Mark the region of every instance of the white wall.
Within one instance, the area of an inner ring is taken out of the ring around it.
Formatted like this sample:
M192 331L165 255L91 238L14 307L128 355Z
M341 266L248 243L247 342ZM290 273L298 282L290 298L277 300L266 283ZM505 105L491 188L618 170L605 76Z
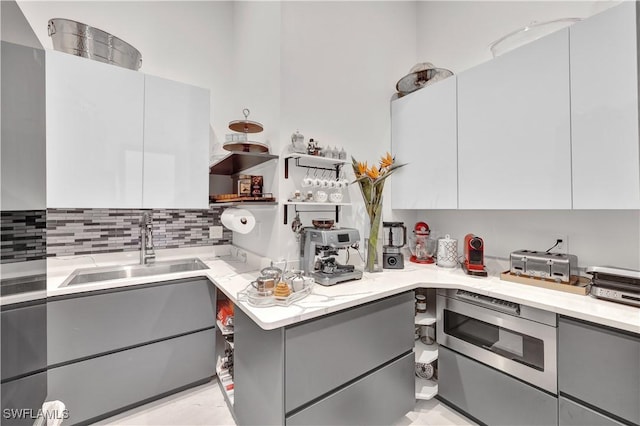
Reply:
M270 143L272 153L287 155L290 142L290 135L298 129L308 138L315 138L324 146L340 146L361 160L375 161L390 148L390 125L389 102L397 80L413 64L415 56L415 2L236 2L233 19L240 25L234 31L235 69L235 91L244 103L236 105L240 109L246 105L252 112L251 118L264 124L265 132L257 136ZM258 222L254 231L246 235L234 234L234 244L279 259L298 260L298 243L289 226L295 215L290 209L287 226L283 224L284 206L271 208L251 208ZM272 189L280 201L285 201L296 188L300 189L300 181L306 170L290 168L290 179L283 181L285 161L281 159L276 170L271 163L247 172L265 175L266 187ZM341 226L354 226L364 230L364 220L361 196L354 186L346 200L356 201L358 207L342 209L340 221ZM332 208L322 212L302 213L301 218L305 226L310 226L313 217L335 217Z
M599 265L613 265L640 270L640 211L418 211L413 220L424 220L441 236L447 233L461 241L467 233L475 233L485 239L486 254L507 259L510 252L522 248L545 250L553 245L557 235L568 235L568 251L578 256L580 266ZM571 1L567 2L521 1L488 2L482 1L434 1L420 2L418 9L418 62L430 61L438 66L459 72L491 59L489 44L506 34L532 22L569 17L588 17L620 2L619 1Z
M233 111L238 119L242 118L242 108L248 108L251 112L249 119L260 123L265 127L263 132L249 135L253 140L269 143L272 153L279 154L281 142L280 130L281 110L281 86L280 77L281 65L280 54L281 32L281 7L279 2L234 2L233 53L233 81L229 88L233 91ZM276 225L279 206L250 208L255 217L257 224L255 229L247 235L235 233L233 237L234 244L260 254L278 258L281 236ZM277 195L278 187L278 168L271 161L263 165L246 171L245 174L264 175L264 191L271 191Z
M282 2L282 125L283 143L290 144L289 136L298 129L307 139L312 137L325 146L340 146L360 161L377 162L382 154L390 150L390 99L394 92L397 80L414 64L416 44L415 21L416 6L415 2ZM342 208L340 221L341 226L356 227L365 236L365 216L362 198L357 187L351 186L347 200L354 202L354 207ZM289 227L281 225L285 237L284 243L291 258L297 252L297 244ZM281 188L281 199L285 199L299 183L302 175L298 170ZM312 217L332 217L336 215L330 210L326 213L309 213L300 215L304 224L308 226ZM348 163L344 168L353 177Z

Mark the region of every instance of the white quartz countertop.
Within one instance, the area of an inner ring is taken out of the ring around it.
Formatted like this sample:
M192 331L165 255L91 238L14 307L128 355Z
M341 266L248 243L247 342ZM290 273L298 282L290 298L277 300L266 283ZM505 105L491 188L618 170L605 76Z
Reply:
M499 278L500 266L488 264L490 276L485 278L467 276L461 269L447 269L432 265L420 265L407 262L403 270L386 270L380 273L364 274L363 279L327 287L315 285L310 295L288 306L254 307L238 299L238 293L246 288L266 264L267 260L231 246L204 247L157 251L157 261L197 257L211 269L145 277L112 280L98 283L59 287L75 269L138 263L139 257L138 252L63 258L50 258L47 265L48 275L47 292L49 297L128 286L152 282L202 276L209 278L219 289L262 328L268 330L290 325L417 288L458 288L535 307L568 316L640 334L640 308L573 294L504 281Z

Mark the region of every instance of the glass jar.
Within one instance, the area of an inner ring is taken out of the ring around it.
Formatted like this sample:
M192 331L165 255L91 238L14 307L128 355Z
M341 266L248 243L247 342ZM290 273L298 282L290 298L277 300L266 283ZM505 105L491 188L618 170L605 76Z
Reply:
M422 329L420 333L420 340L423 344L427 345L431 345L435 343L435 330L433 325L424 325L426 326L422 326Z
M427 309L426 296L425 296L421 294L417 294L415 297L415 304L416 312L419 313L426 313Z

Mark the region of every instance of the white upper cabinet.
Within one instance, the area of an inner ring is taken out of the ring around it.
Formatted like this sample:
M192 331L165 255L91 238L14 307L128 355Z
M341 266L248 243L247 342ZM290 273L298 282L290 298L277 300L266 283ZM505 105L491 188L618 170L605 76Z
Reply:
M204 89L152 76L145 76L144 152L143 208L208 208L209 186L208 164L209 158L209 91Z
M570 27L572 158L573 180L573 209L640 209L640 163L638 121L638 14L636 2L630 0Z
M138 72L54 51L46 51L47 207L58 208L208 208L209 110L209 90L146 75Z
M456 106L456 77L454 76L426 87L391 102L392 148L393 155L398 163L408 163L391 177L392 191L392 209L457 209L457 139Z
M46 153L47 207L60 208L140 208L142 201L143 121L144 99L144 74L56 51L46 51L46 125L47 147Z
M512 51L458 75L458 200L460 209L571 209L571 168L569 80L569 29L564 29ZM430 162L439 161L434 157Z

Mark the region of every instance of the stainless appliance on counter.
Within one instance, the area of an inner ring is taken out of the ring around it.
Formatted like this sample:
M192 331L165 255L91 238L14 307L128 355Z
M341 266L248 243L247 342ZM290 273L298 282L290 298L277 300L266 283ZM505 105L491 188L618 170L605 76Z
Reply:
M591 289L590 292L591 296L616 302L623 303L635 306L640 306L640 271L619 268L607 267L588 267L585 272L592 275Z
M452 290L438 289L436 301L437 309L437 339L438 343L473 359L547 391L557 395L557 358L556 351L557 319L554 313L463 290Z
M301 265L305 274L313 277L316 283L327 286L362 278L362 271L356 269L354 265L340 265L336 259L339 250L347 249L358 242L360 238L358 230L349 228L333 229L322 229L307 227L302 230L300 244Z
M577 271L578 263L576 255L557 253L549 253L540 251L528 250L516 250L510 254L510 271L512 274L540 278L556 279L556 281L568 283L572 275L578 275Z

